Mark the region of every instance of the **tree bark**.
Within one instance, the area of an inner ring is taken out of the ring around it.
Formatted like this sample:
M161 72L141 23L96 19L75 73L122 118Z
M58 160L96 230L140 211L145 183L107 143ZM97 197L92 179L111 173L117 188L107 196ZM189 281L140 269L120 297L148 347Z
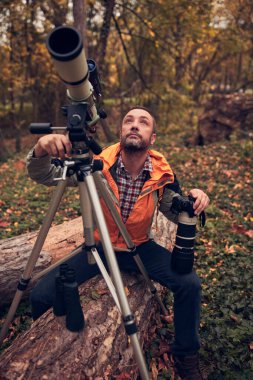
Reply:
M97 55L98 66L100 70L102 76L105 74L104 69L105 68L104 61L106 54L107 45L108 39L110 32L110 26L113 13L115 4L115 0L110 0L105 2L105 8L103 18L103 23L101 28L100 35L98 43L98 57Z
M0 307L11 302L15 293L18 281L23 272L31 253L38 234L38 231L11 238L2 240L0 243ZM32 275L36 275L42 270L48 267L62 258L72 251L83 242L82 222L80 217L57 226L52 227L50 230ZM30 289L36 283L32 281L24 295L26 297Z
M17 284L23 272L31 253L38 234L38 231L11 238L0 241L0 307L4 305L10 304L16 291ZM41 271L63 258L79 246L84 242L83 235L82 219L80 217L56 226L52 227L49 232L38 260L32 274L32 280L27 290L24 294L24 298L28 297L29 292L36 282L33 278L37 276ZM174 224L169 222L160 212L155 219L152 227L152 231L155 239L161 245L166 247L170 250L172 249L176 228Z
M128 373L131 379L135 380L138 376L138 369L133 356L132 347L129 343L123 325L121 316L101 276L97 276L84 284L79 288L86 325L83 331L76 333L71 332L66 329L64 316L56 318L50 310L33 323L31 329L17 338L14 344L7 349L0 357L0 380L18 380L31 378L38 379L71 379L94 380L115 379L116 374ZM123 275L123 282L127 284L128 296L128 301L138 327L138 335L141 346L145 343L151 342L154 332L155 319L159 317L156 303L147 288L146 284L135 276Z
M82 38L83 42L83 44L86 56L88 55L88 45L86 41L86 33L87 35L86 28L86 1L84 0L73 0L73 10L74 26L79 32Z
M204 106L204 111L199 117L197 134L193 135L189 140L189 143L202 145L219 141L225 139L229 140L230 136L233 131L241 132L242 136L249 136L249 132L252 131L253 119L253 97L251 94L241 93L234 93L230 94L214 94Z
M102 79L105 83L108 75L105 68L105 59L107 47L108 39L109 38L111 21L113 14L115 4L115 0L110 0L105 2L105 8L103 18L103 23L101 29L97 47L97 58L96 56L98 71ZM107 142L111 142L115 139L115 135L111 130L106 119L100 119L100 124L102 127ZM101 101L99 105L102 110L103 108L103 101Z
M79 287L79 292L86 323L83 331L76 333L68 331L65 326L65 317L55 317L51 309L34 322L29 330L18 337L11 346L0 355L0 380L19 380L31 378L50 380L59 379L68 379L97 380L125 378L124 373L133 380L137 380L139 372L133 353L133 348L129 343L122 321L122 318L101 275L87 281ZM134 315L138 330L138 338L141 346L145 351L145 346L150 344L154 338L156 325L160 320L158 305L141 275L122 274L130 309ZM52 228L45 244L36 269L37 271L65 255L67 251L73 249L83 241L81 217ZM24 264L24 256L28 256L38 232L34 232L15 238L7 239L1 243L1 251L0 258L5 257L2 263L3 268L0 288L4 290L7 298L7 285L12 288L16 281L16 277L20 271L20 266ZM156 241L170 250L174 242L176 226L165 219L160 212L155 219L152 228ZM161 297L164 290L160 285L155 284Z

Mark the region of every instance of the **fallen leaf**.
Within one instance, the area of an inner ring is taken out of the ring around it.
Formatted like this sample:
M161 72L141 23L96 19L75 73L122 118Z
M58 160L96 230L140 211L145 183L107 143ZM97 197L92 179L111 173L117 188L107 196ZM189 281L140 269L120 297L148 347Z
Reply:
M230 202L230 203L233 207L240 208L243 206L239 203L237 202ZM231 195L231 199L233 197L232 193Z
M251 238L253 237L253 230L248 230L244 227L241 225L235 224L235 222L232 226L232 230L237 233L245 235Z
M24 170L25 166L26 168L26 164L24 160L19 160L14 163L14 167L17 171L21 171Z
M9 165L6 163L5 162L2 166L1 164L0 171L1 172L5 171L9 169Z
M170 347L168 343L161 340L159 344L159 356L161 356L165 353L170 352Z
M231 320L235 321L236 322L240 321L239 320L238 317L232 314L230 316Z
M233 189L235 190L238 189L243 189L243 187L242 183L237 183L234 187Z
M223 172L228 178L235 177L239 174L239 171L237 170L223 170Z
M158 371L155 360L153 359L152 358L150 365L152 376L151 380L152 379L153 380L157 380L158 375Z
M130 379L130 374L129 374L125 372L124 372L120 374L115 376L114 377L115 380L121 380Z
M230 253L235 253L235 250L234 245L229 246L227 245L226 244L225 250L226 252L232 254Z
M158 364L158 372L164 369L166 369L166 366L164 362L162 361L164 360L159 359Z
M4 221L0 221L0 227L3 227L4 228L10 225L10 222Z
M251 238L253 237L253 230L247 230L245 233L245 235Z
M161 318L169 324L173 323L173 315L161 315Z

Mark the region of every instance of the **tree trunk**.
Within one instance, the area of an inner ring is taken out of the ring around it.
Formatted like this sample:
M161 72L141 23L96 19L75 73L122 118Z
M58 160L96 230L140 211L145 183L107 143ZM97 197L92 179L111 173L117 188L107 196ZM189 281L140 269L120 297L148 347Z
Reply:
M88 45L86 39L86 1L82 0L73 0L73 10L74 26L79 32L82 38L85 52L87 58L88 52Z
M100 119L100 121L99 122L102 127L105 137L107 142L111 142L115 139L115 135L114 134L111 130L107 122L108 121L104 119Z
M113 379L116 374L128 373L131 379L138 379L138 369L133 356L132 347L129 343L123 325L121 316L101 276L97 276L79 287L86 324L84 331L77 333L70 332L65 327L65 317L56 318L50 310L34 322L30 330L18 337L14 344L7 349L0 357L0 380L26 379L30 378L37 379L70 379L95 380ZM143 281L134 276L124 275L123 280L127 285L129 306L135 316L135 320L138 327L138 335L141 346L145 343L150 342L153 337L152 328L155 324L155 319L159 318L156 303Z
M243 136L248 136L250 131L252 131L253 115L253 99L252 94L234 93L232 94L214 94L212 98L205 104L204 112L199 116L198 127L198 133L189 140L190 143L199 143L204 144L213 143L220 140L229 139L232 132L235 131L240 131Z
M4 305L10 304L16 291L17 283L23 272L31 253L39 231L18 236L13 238L5 239L0 242L0 307ZM36 278L41 271L47 268L52 264L57 262L79 246L84 242L83 236L82 219L80 217L51 228L45 242L41 253L34 269L32 276ZM160 213L159 213L153 224L152 230L156 241L170 250L172 249L176 228L174 224L170 222ZM31 283L24 295L24 299L37 281L32 279Z
M31 254L38 232L38 231L11 238L0 241L0 307L11 302L16 290L17 284ZM83 242L82 222L80 217L57 226L52 227L50 230L32 275L36 275L41 271L62 258L72 251ZM32 281L28 289L29 290L36 283ZM23 297L27 296L28 292L26 292Z
M40 379L68 379L97 380L127 378L137 380L139 371L122 322L122 318L101 275L87 281L79 287L79 292L86 323L84 330L78 333L69 332L65 326L65 317L55 317L51 309L34 322L29 330L18 337L12 345L0 355L0 380L25 380L29 378ZM128 302L138 328L138 338L142 348L151 343L154 337L156 323L160 321L158 305L142 277L138 275L122 274L123 282L126 287ZM52 228L46 242L38 265L37 270L64 255L67 249L74 248L82 242L81 217L77 219ZM37 233L30 233L17 238L9 239L2 243L1 253L0 257L4 256L12 270L12 281L17 274L17 267L21 265L25 254L28 255ZM153 224L153 232L156 237L156 241L170 249L174 241L176 226L165 219L162 214L159 214ZM10 282L3 274L7 272L6 264L2 276L10 288ZM160 296L164 290L160 285L156 284ZM28 242L26 249L23 243ZM45 246L49 252L45 252ZM128 376L123 378L124 373Z
M101 29L98 43L97 48L97 57L96 55L97 66L100 77L106 83L108 74L105 68L105 61L107 45L110 32L110 26L114 8L115 4L115 0L110 0L105 2L105 8L103 18L103 23ZM111 131L106 119L100 119L100 124L102 127L107 142L112 142L115 138L115 134ZM103 102L100 102L99 107L103 110Z
M102 78L105 73L104 70L105 67L104 62L106 54L107 44L110 32L110 26L113 13L115 4L115 0L110 0L105 2L105 8L103 18L103 23L101 28L100 35L98 43L98 57L97 55L98 66L100 70L102 76Z

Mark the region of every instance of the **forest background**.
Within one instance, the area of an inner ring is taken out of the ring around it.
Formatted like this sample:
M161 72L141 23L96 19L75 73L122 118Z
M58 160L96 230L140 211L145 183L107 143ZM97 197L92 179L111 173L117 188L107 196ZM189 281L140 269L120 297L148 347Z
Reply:
M35 184L27 177L24 161L27 152L37 138L29 134L28 125L32 122L52 122L54 126L65 125L66 121L59 110L66 102L66 90L54 69L45 44L46 37L53 27L65 24L74 25L82 35L87 58L93 58L98 65L103 91L104 107L109 116L97 129L97 138L102 145L117 141L120 119L129 106L139 104L149 107L156 116L158 127L157 148L168 158L181 181L185 192L194 186L201 188L209 194L211 202L207 212L207 222L205 230L201 231L197 243L197 270L203 282L203 290L201 336L202 342L201 359L209 379L252 379L252 276L250 272L252 265L250 254L253 236L251 159L252 153L252 126L232 128L224 141L218 133L212 144L200 143L200 115L204 112L206 103L215 95L253 95L253 6L250 0L213 1L201 0L139 1L109 0L105 1L61 0L15 0L11 1L3 0L0 5L0 27L1 31L0 52L0 157L1 161L0 208L0 238L9 238L38 228L43 218L51 192L43 187ZM157 331L157 338L147 355L147 359L158 379L170 378L170 370L162 353L159 348L169 333L173 334L171 325ZM75 217L80 214L78 200L70 192L56 218L55 224ZM25 303L19 312L24 317L14 320L11 337L6 341L7 346L29 321L29 308ZM3 320L6 309L0 313Z

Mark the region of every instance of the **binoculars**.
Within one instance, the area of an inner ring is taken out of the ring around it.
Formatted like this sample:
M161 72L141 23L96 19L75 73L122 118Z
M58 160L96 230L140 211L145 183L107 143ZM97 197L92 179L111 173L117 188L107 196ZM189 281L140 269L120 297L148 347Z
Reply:
M85 322L80 301L79 293L78 289L78 285L75 278L75 273L73 269L68 267L68 264L65 263L60 265L59 271L56 275L55 280L55 293L53 305L53 309L54 315L58 317L62 316L66 316L66 328L70 331L74 332L78 332L82 330L85 326Z

